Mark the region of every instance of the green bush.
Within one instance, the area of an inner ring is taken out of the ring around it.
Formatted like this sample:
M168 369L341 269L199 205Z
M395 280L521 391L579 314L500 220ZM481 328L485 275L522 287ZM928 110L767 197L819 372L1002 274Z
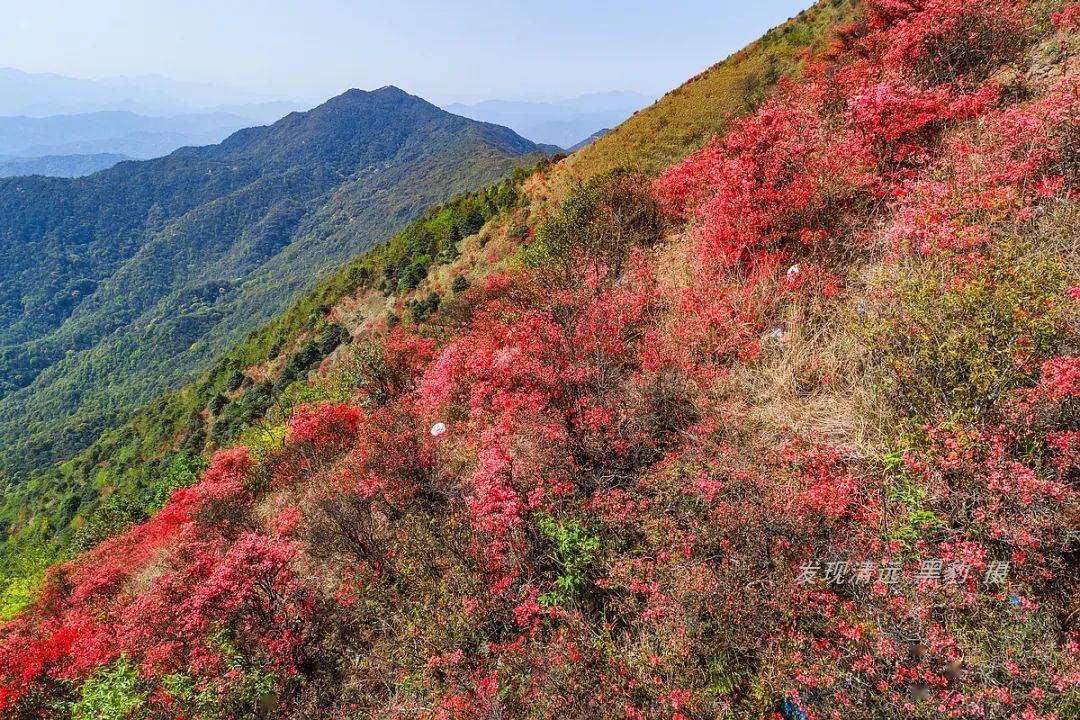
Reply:
M1066 270L1060 261L1039 255L1022 242L1002 241L982 264L973 266L953 260L917 260L900 269L882 283L890 297L866 324L867 336L877 363L885 372L883 389L899 413L913 428L932 420L975 420L992 415L1000 399L1014 389L1029 384L1040 360L1053 356L1066 331L1065 311L1060 302L1066 282Z
M573 189L561 206L541 223L535 240L528 247L525 256L526 263L546 273L551 281L563 285L579 282L582 270L591 265L603 269L609 278L618 278L632 247L653 245L662 238L665 224L664 216L645 176L627 171L617 170L599 176Z
M441 297L436 292L431 292L423 300L411 300L406 303L412 323L418 323L422 322L438 309L441 303Z
M125 658L121 657L110 666L95 671L83 685L80 698L72 707L72 720L125 720L132 717L135 711L142 705L144 697L139 688L139 680L136 668Z
M133 491L125 489L113 492L102 499L96 505L86 524L79 529L75 536L74 545L76 550L83 551L93 547L103 540L114 535L133 524L146 520L148 516L147 510Z
M555 588L541 596L540 600L545 606L565 605L580 597L589 583L587 572L600 545L599 537L591 534L576 520L558 521L548 516L540 517L538 525L541 534L548 544L557 570L554 578Z
M59 553L52 544L37 539L35 532L29 532L27 537L21 537L17 543L7 549L7 553L0 564L0 622L9 620L35 599L39 585L49 567L61 559ZM39 526L44 523L39 522L34 524Z

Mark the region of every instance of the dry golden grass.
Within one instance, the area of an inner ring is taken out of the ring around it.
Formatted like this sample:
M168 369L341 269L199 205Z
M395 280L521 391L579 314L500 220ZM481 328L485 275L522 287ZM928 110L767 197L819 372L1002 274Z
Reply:
M898 273L931 272L930 261L921 257L887 263L880 253L863 257L851 269L844 297L812 307L789 307L775 325L783 330L783 340L767 344L760 360L733 373L724 392L740 396L746 407L749 422L761 425L761 431L819 436L848 449L853 455L862 458L881 457L895 440L897 418L889 398L883 395L885 368L876 366L862 331L876 290L894 285ZM1020 266L1034 267L1051 260L1070 270L1072 286L1080 280L1080 205L1065 201L1046 209L1044 216L1027 227L1003 232L1002 238L1017 236L1023 251L1014 261ZM1080 324L1080 317L1069 318L1074 325Z
M552 195L558 199L572 185L617 167L626 167L653 175L699 148L713 136L724 132L731 120L752 108L780 77L798 75L802 64L800 54L805 49L820 49L828 42L836 28L853 19L859 6L856 0L825 0L769 32L759 40L708 69L633 116L603 137L559 163L548 176Z
M780 432L824 439L860 458L880 456L886 450L888 434L887 412L880 396L874 392L868 369L868 349L853 329L858 323L855 310L857 295L813 310L801 307L788 307L786 320L778 325L783 331L783 338L767 349L760 360L733 376L734 389L743 396L748 407L748 417L768 432Z
M733 364L731 373L701 399L697 411L702 416L734 410L745 419L745 429L770 444L783 436L799 435L819 438L848 449L855 458L880 457L887 449L891 421L883 398L875 393L868 349L858 332L861 316L858 310L884 263L880 257L867 257L851 272L845 296L834 300L820 300L814 305L786 306L770 326L783 331L780 340L762 337L763 354L751 364ZM690 286L695 267L692 236L688 233L672 236L657 252L658 280L672 307L668 322L675 323L680 315L673 310L680 296Z

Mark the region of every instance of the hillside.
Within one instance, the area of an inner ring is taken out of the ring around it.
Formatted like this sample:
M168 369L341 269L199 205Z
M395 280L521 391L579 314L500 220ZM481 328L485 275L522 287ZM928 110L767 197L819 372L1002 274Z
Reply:
M572 145L567 148L568 152L574 153L584 148L609 132L610 132L610 128L602 128L584 139Z
M199 442L204 436L200 422L192 422L191 416L210 405L206 387L221 389L235 369L222 370L219 361L208 379L200 380L198 392L188 386L177 395L184 400L167 399L164 411L157 402L119 433L106 433L92 448L76 455L78 448L97 438L101 422L45 423L17 453L9 453L8 471L22 476L30 458L45 456L69 461L55 471L38 470L26 486L6 493L0 525L20 538L42 538L60 539L61 548L69 545L74 531L90 518L97 517L97 494L121 486L136 494L157 483L175 448L164 439L180 434L188 436L186 457L199 457L203 449ZM811 10L783 26L785 43L769 42L770 54L776 72L764 80L758 75L761 41L734 57L703 73L711 82L698 84L696 88L711 88L708 98L698 92L672 92L645 113L652 114L661 109L677 121L664 124L668 131L687 138L696 136L702 143L709 135L694 124L709 116L713 125L728 122L733 111L724 90L737 86L741 88L740 103L752 87L756 103L783 72L796 72L800 64L795 56L810 41L825 43L828 32L854 13L849 4L841 4L840 9ZM534 216L547 207L548 187L553 183L568 188L568 168L574 168L578 154L546 170L539 186L532 180L531 199L520 212ZM76 373L65 369L60 377L68 394L76 393L87 377L100 373L94 350ZM300 301L300 307L332 306L343 299L316 289L317 302L308 297ZM133 506L117 514L121 518L141 517L149 501L144 497L123 502ZM662 146L641 142L635 150L643 163L651 162L652 153ZM355 279L345 282L341 279L347 268L328 284L342 293L355 286ZM175 323L167 323L153 342L168 342L175 334ZM32 576L44 558L52 558L57 549L50 547L30 563ZM587 103L611 104L612 98L580 98L585 109L596 110ZM269 349L299 342L284 332ZM379 320L386 311L377 304L372 320ZM173 372L166 358L159 366L163 374ZM341 232L363 231L363 225L356 223ZM408 254L424 259L425 251L414 249ZM245 417L254 411L238 401ZM97 465L112 459L109 469L102 471ZM515 227L523 227L524 217L512 221ZM615 163L604 163L599 171L609 170ZM750 62L737 61L744 54L754 59ZM377 266L371 273L378 276L384 272ZM0 424L3 418L3 404L0 400ZM679 155L691 151L688 144ZM657 142L666 142L657 134ZM90 537L101 534L95 530Z
M345 266L175 394L157 401L52 475L37 475L4 517L17 532L3 601L19 614L0 628L0 715L12 717L548 718L552 720L766 718L770 720L956 718L1060 720L1080 714L1077 481L1080 470L1080 197L1079 6L1054 0L867 1L860 8L820 3L789 28L832 14L811 54L790 65L797 81L749 84L766 91L752 102L666 100L671 115L721 117L722 129L659 132L619 159L618 128L580 153L433 208L385 244ZM57 536L86 549L44 575ZM264 147L260 139L240 137L235 148Z
M561 164L554 176L554 185L560 195L573 183L619 167L627 167L652 175L700 147L711 137L726 130L733 118L756 107L780 78L797 76L801 69L805 51L821 51L829 43L835 28L855 18L858 6L854 0L824 0L770 31L757 41L701 73L667 94Z
M104 432L91 446L58 466L34 472L28 480L6 490L0 510L0 578L0 618L21 605L47 565L75 549L90 546L154 512L178 484L190 483L205 464L207 452L258 430L265 416L282 414L298 402L310 373L352 335L417 317L418 307L428 307L434 289L449 299L456 293L452 278L435 287L426 279L430 272L456 277L483 258L476 270L491 271L493 253L519 235L529 208L522 187L527 174L520 168L513 176L483 190L460 196L427 212L387 242L332 273L281 315L218 358L205 374L176 391L149 403L123 426Z
M393 87L371 92L351 91L307 113L295 113L268 127L240 130L219 145L183 149L158 160L122 164L90 177L71 180L35 177L0 180L0 253L11 259L0 267L0 470L10 479L77 452L143 402L191 377L247 332L271 319L327 272L391 234L423 210L453 194L492 182L537 154L538 147L505 129L458 118Z

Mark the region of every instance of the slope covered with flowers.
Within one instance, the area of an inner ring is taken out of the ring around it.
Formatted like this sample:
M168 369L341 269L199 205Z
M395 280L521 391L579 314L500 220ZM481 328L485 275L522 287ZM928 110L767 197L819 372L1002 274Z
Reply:
M809 59L805 77L655 181L617 172L587 182L522 241L518 260L420 323L371 334L344 361L354 391L349 402L313 402L294 411L278 442L219 451L199 484L178 491L155 517L52 572L34 606L0 630L0 709L9 717L648 718L1071 718L1080 713L1077 537L1080 377L1077 353L1079 109L1075 68L1077 5L1009 0L872 0L829 52Z

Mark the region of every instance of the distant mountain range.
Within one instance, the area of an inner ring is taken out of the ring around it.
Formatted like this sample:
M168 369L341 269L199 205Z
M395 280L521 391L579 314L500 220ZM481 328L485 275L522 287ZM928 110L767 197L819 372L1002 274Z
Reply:
M443 106L448 111L472 119L495 123L509 127L534 142L552 144L565 148L570 148L593 136L599 130L616 126L653 101L653 97L633 92L606 92L588 94L557 102L536 102L492 100L471 104L454 103Z
M216 144L238 129L272 123L293 111L308 109L313 103L284 100L209 84L189 83L152 75L91 80L0 68L0 177L37 174L60 177L77 177L105 169L124 159L146 159L164 156L180 147ZM506 126L539 145L576 150L595 137L598 130L615 126L652 101L651 97L631 92L592 93L554 103L492 100L471 104L454 103L444 107L447 111L466 118Z
M0 156L0 178L17 176L36 175L71 178L84 176L113 166L120 162L131 158L125 155L110 153L97 153L95 154L49 155L38 157L22 157Z
M145 116L125 111L102 111L98 112L37 118L24 116L0 117L0 155L35 157L50 155L112 153L140 159L159 157L185 145L204 145L217 143L237 130L262 123L256 118L225 113L204 113L159 117Z
M228 87L178 81L155 75L120 77L93 80L46 73L29 73L10 68L0 68L0 116L24 116L41 117L64 114L78 114L106 110L122 110L145 115L167 115L214 111L261 117L265 121L272 120L295 108L297 102Z
M457 193L492 183L519 165L536 162L545 150L508 129L452 115L395 87L369 92L352 90L307 112L293 113L270 126L240 130L218 145L184 148L156 160L123 163L83 179L20 177L0 180L0 315L0 469L8 477L72 454L105 429L123 420L130 408L191 376L247 332L270 319L327 272L389 236L427 208Z
M124 159L145 159L164 156L180 147L215 144L241 128L271 123L294 111L307 109L315 103L283 100L206 84L184 83L156 76L87 80L49 74L35 74L0 67L0 177L36 174L72 178L108 168Z
M567 148L566 147L567 152L573 153L591 144L605 135L612 131L610 128L602 128L583 140Z

